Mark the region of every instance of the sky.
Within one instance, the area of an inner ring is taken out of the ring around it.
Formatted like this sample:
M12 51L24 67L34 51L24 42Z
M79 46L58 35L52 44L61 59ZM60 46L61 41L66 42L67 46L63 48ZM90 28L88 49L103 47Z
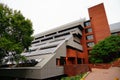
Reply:
M118 22L120 22L120 0L0 0L0 3L4 3L4 4L8 5L8 7L13 9L14 10L20 10L24 17L25 17L31 20L33 25L34 33L33 35L49 30L62 25L78 20L83 19L81 18L86 18L88 21L89 17L88 12L88 8L101 3L104 3L105 11L106 9L106 14L108 19L108 23L111 24Z

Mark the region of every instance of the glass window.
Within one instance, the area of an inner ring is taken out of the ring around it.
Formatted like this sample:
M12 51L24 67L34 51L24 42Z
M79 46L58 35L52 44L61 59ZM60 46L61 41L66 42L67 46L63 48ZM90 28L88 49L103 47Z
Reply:
M61 58L56 58L56 65L60 66L64 66L62 65L66 64L66 62L65 57L59 57Z
M93 39L93 35L89 35L87 36L86 37L87 40L92 40Z
M88 42L87 45L87 47L93 47L95 45L94 42Z
M86 26L90 26L91 25L90 21L88 21L84 23L85 28Z
M92 28L87 28L89 29L85 29L86 34L87 33L92 32Z
M112 33L112 35L118 35L118 33Z

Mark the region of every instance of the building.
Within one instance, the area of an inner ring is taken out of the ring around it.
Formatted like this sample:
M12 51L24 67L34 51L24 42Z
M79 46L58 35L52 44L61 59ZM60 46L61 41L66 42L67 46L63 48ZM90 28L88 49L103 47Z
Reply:
M35 38L32 42L32 44L29 51L22 53L22 55L26 56L29 61L29 65L25 65L24 67L16 66L16 65L9 68L0 68L0 76L4 77L6 76L15 78L15 77L19 78L38 79L46 79L52 77L59 76L65 74L64 71L64 65L86 64L89 63L88 59L90 54L89 53L93 46L101 40L111 35L108 22L107 23L107 18L106 16L104 7L102 2L102 4L99 4L88 9L90 20L87 20L83 19L72 22L68 24L63 25L55 29L47 31L43 33L38 34L34 36ZM35 63L31 65L32 62L34 62Z
M115 23L110 25L111 34L114 35L120 35L120 22Z

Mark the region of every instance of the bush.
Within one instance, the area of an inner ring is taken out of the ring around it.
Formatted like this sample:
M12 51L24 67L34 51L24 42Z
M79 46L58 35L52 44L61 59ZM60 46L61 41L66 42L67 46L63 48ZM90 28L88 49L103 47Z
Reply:
M86 74L81 74L79 75L78 75L70 77L64 77L60 80L78 80L82 79L82 77Z

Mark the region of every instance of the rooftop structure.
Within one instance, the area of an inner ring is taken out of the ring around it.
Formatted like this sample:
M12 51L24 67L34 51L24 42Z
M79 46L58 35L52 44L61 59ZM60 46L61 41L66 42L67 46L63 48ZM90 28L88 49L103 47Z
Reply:
M111 24L110 27L111 33L114 35L120 35L120 22L116 22L118 23Z

